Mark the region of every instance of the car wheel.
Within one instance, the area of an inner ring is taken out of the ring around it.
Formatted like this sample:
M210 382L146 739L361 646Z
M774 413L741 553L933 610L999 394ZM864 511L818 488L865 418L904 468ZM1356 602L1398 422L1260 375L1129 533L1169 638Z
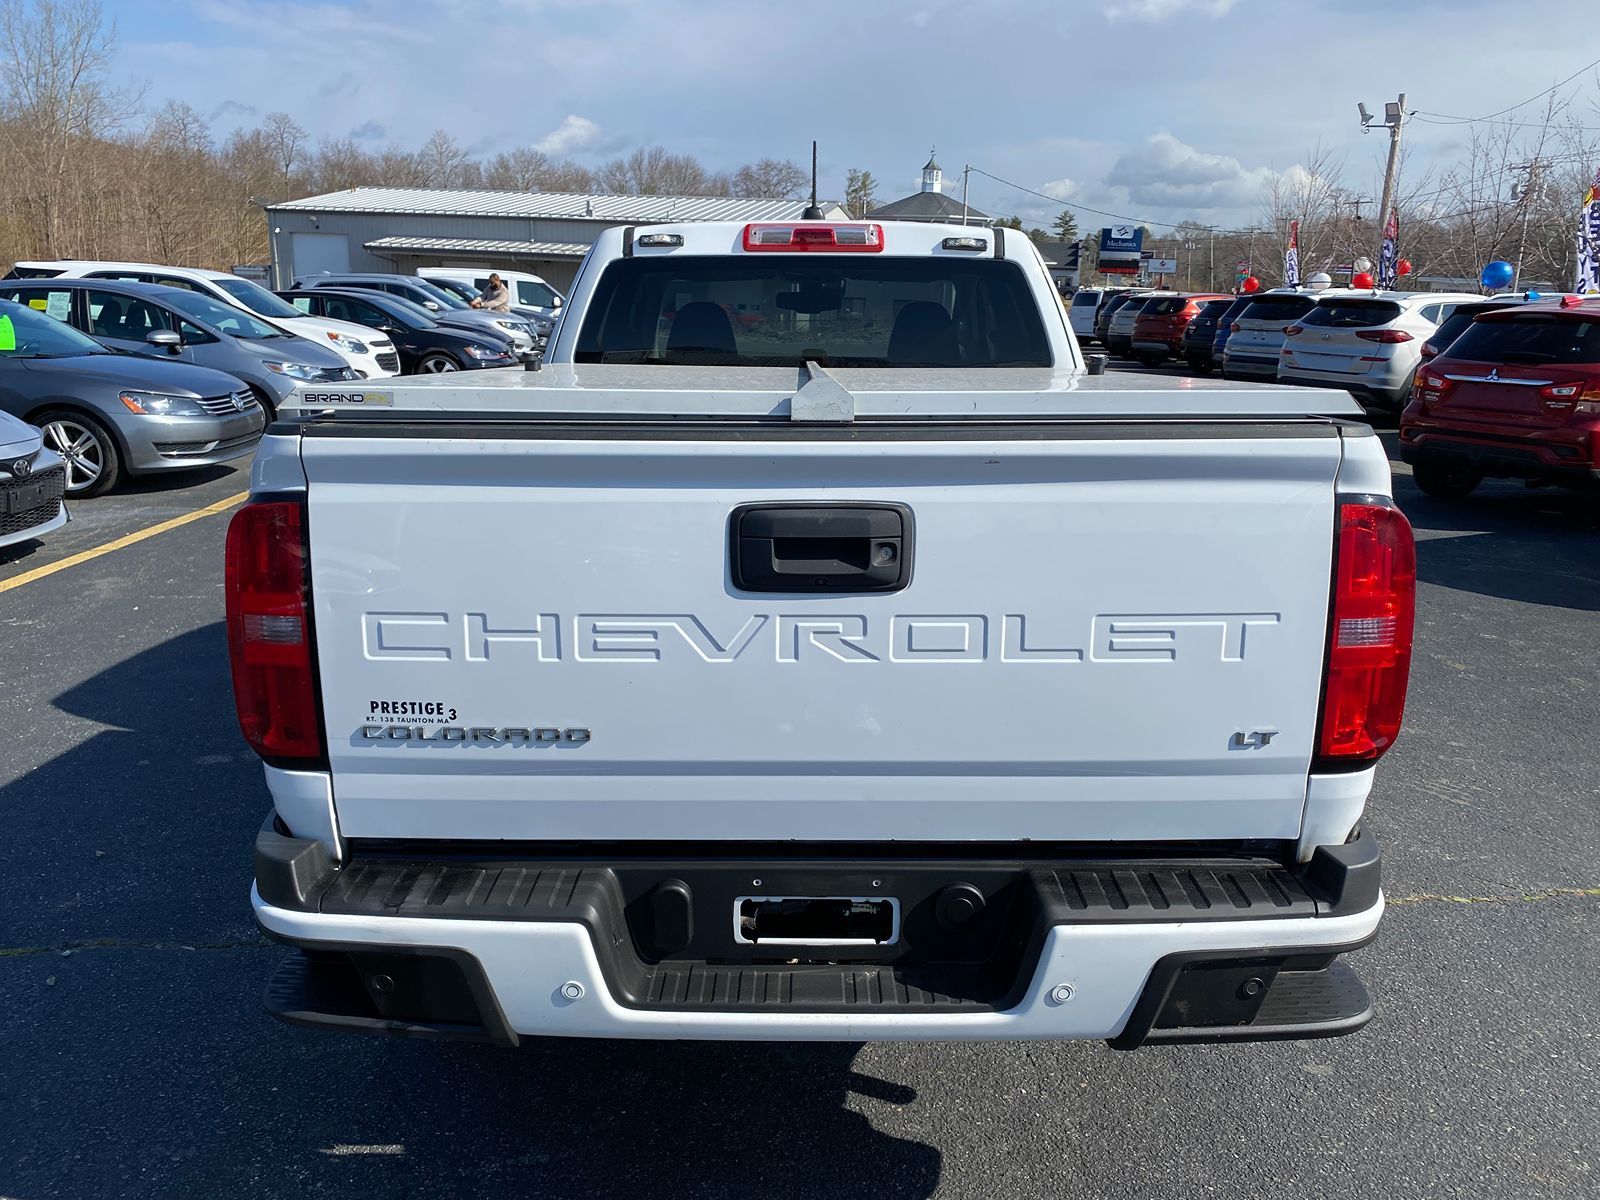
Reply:
M460 370L459 365L449 355L438 353L425 356L418 365L418 373L437 373L452 372Z
M103 424L85 414L68 410L51 410L39 415L34 422L42 430L44 446L60 454L66 463L66 492L69 496L86 497L102 494L117 482L121 473L120 458L115 440Z
M1139 354L1139 360L1146 368L1153 368L1161 366L1166 361L1166 356L1161 354L1151 353Z
M1210 362L1196 357L1187 360L1187 364L1192 374L1199 376L1206 376L1210 374L1213 368Z
M1434 465L1418 464L1413 466L1413 478L1419 489L1431 497L1447 500L1458 500L1466 497L1482 483L1483 476L1466 469Z

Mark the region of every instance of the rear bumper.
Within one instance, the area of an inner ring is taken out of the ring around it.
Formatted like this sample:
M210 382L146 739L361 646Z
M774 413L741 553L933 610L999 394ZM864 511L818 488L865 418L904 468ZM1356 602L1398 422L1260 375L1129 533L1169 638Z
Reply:
M1402 429L1401 458L1407 464L1462 469L1493 478L1508 478L1553 483L1581 490L1600 489L1600 469L1587 462L1573 460L1571 444L1544 443L1537 439L1510 435L1496 437L1487 433L1462 430L1437 430L1410 426Z
M1276 379L1278 370L1278 356L1258 356L1239 354L1228 351L1223 356L1222 367L1225 374L1229 376L1245 376L1264 379Z
M1100 1039L1124 1049L1155 1041L1226 1041L1333 1036L1358 1030L1372 1016L1365 990L1338 956L1371 940L1382 914L1378 850L1370 836L1322 852L1298 869L1250 858L1000 861L619 860L617 864L457 858L435 862L358 856L342 869L332 868L320 843L287 837L269 824L258 841L254 914L266 934L294 948L268 986L267 1011L296 1025L515 1044L523 1036L755 1040ZM737 945L728 899L751 889L770 895L899 895L905 911L898 945L815 949ZM972 888L987 901L952 926L943 897L952 886Z
M1409 381L1404 379L1396 382L1387 378L1367 375L1320 375L1281 370L1276 377L1279 383L1310 387L1346 390L1367 408L1398 414L1404 407L1410 395Z
M1165 354L1176 355L1181 347L1181 342L1177 340L1166 340L1147 338L1135 338L1132 343L1134 349L1153 352L1160 352Z

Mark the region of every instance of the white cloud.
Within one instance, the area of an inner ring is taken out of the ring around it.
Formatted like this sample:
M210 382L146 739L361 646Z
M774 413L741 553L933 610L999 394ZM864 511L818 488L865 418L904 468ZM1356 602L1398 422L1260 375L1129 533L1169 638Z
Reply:
M1105 8L1105 15L1108 21L1132 20L1149 23L1161 22L1180 14L1194 12L1215 19L1228 13L1238 0L1114 0Z
M1234 157L1201 151L1164 132L1149 137L1143 145L1118 157L1104 178L1105 185L1126 195L1136 205L1202 210L1249 208L1261 198L1262 190L1274 175L1270 168L1246 168Z
M1070 200L1077 196L1080 190L1079 185L1074 181L1068 178L1062 178L1041 184L1036 190L1054 199L1065 202Z
M553 157L562 158L599 147L607 141L600 127L588 118L576 115L568 115L557 129L547 134L534 144L536 149Z

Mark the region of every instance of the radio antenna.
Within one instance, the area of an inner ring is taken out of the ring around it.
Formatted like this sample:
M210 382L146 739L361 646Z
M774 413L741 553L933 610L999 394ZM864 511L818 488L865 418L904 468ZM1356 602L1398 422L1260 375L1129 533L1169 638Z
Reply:
M821 220L824 216L817 199L817 142L813 139L811 155L811 188L810 205L803 211L802 220Z

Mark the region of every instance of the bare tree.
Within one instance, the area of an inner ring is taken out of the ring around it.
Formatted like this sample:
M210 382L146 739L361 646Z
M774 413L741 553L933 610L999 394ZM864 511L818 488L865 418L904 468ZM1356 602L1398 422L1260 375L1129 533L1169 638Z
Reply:
M91 165L82 151L115 132L122 122L126 98L109 89L105 77L116 33L105 26L98 0L11 0L0 7L0 119L8 158L7 206L29 222L44 253L51 255L74 252L86 226L85 211L95 206L88 174Z
M809 174L797 164L791 161L764 158L740 167L732 176L731 193L736 197L790 199L805 194L809 183Z
M520 147L495 155L484 168L484 185L493 189L529 192L541 191L546 176L550 173L552 165L550 158L542 152L531 147Z
M274 112L266 117L263 129L267 145L271 149L275 161L282 169L282 198L286 199L292 194L291 183L291 172L295 164L300 161L300 153L307 141L307 132L286 113Z
M418 159L424 180L424 186L437 187L457 187L463 185L462 172L469 158L465 150L446 130L436 129L425 142L419 153Z
M653 195L729 195L731 183L727 176L711 173L692 155L673 154L660 146L637 149L629 155L604 164L595 175L601 190L618 194Z

